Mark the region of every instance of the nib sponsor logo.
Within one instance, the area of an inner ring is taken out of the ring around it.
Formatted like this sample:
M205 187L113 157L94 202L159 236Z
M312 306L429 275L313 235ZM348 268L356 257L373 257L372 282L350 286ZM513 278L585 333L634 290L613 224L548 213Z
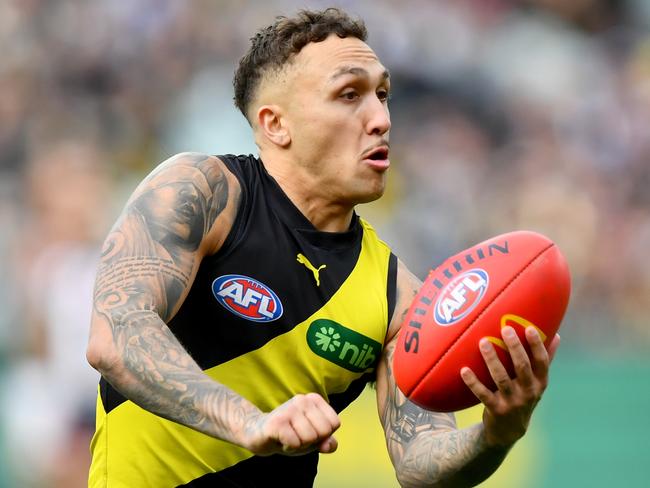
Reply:
M337 365L354 372L363 372L374 367L381 352L381 344L366 336L328 319L318 319L311 323L307 331L307 342L311 350L319 356Z
M341 344L340 340L341 336L331 325L322 325L314 335L316 339L315 342L316 346L320 347L322 352L335 352L339 348Z

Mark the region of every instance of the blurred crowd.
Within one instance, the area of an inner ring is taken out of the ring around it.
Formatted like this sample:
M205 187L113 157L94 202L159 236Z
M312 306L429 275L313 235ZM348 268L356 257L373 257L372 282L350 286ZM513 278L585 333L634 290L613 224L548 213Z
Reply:
M624 353L650 346L650 266L645 259L650 245L650 0L379 0L328 2L205 0L2 0L0 8L0 418L0 486L84 487L93 425L97 374L84 362L93 277L102 240L133 187L154 165L179 151L192 150L216 154L256 152L248 126L232 105L231 75L253 32L278 15L304 7L340 6L365 19L370 32L369 43L390 70L393 84L390 181L385 199L358 210L420 277L450 254L499 233L522 228L543 232L557 242L569 260L575 287L563 331L566 347L578 345L603 354Z

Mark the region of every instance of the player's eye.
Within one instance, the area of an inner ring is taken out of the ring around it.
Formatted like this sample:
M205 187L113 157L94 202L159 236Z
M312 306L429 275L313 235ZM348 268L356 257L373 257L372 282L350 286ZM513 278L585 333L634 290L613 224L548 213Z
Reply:
M389 101L391 97L391 95L389 91L385 89L381 89L377 91L377 97L378 97L380 101L385 102Z
M359 96L359 95L356 91L352 90L348 90L343 92L340 96L341 99L352 101L356 100Z

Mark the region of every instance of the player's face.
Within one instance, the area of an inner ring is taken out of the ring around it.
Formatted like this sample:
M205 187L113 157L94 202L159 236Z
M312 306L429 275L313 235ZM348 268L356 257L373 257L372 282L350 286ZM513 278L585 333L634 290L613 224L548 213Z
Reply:
M309 44L295 57L290 96L287 103L287 119L291 133L291 156L318 186L328 199L347 204L363 203L377 199L384 193L385 174L390 164L388 157L388 137L391 124L387 102L390 86L388 73L375 54L365 43L355 38L341 38L333 34L324 41Z

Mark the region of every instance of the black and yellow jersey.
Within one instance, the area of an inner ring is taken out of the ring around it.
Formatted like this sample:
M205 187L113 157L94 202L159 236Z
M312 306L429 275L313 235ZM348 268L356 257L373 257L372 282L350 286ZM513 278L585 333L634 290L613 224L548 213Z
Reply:
M341 233L319 232L293 204L265 169L261 161L251 156L219 156L238 179L243 192L233 228L220 251L204 259L186 300L168 326L206 374L234 390L265 411L270 411L298 393L318 392L339 412L346 407L372 378L383 346L395 298L397 260L386 244L379 240L372 227L355 214L349 230ZM99 386L96 432L91 445L93 456L89 486L95 488L205 486L312 486L317 469L318 453L294 457L279 456L259 457L242 448L208 436L148 412L129 401L102 379Z

